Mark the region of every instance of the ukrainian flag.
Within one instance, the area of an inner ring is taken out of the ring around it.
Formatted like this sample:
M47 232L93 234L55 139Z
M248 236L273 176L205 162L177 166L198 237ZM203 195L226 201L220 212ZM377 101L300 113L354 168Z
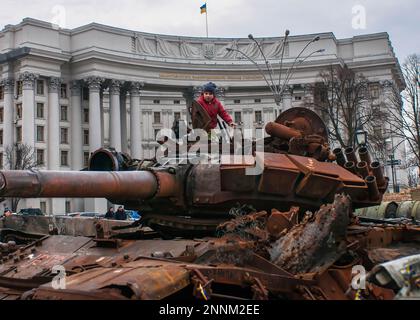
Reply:
M206 3L204 4L200 7L201 13L201 14L206 13Z

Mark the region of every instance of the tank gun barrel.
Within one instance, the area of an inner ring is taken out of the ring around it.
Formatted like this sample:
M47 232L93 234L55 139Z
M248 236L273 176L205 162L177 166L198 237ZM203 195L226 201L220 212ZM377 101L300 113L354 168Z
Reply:
M175 193L176 188L176 181L175 176L167 172L135 171L49 171L16 170L18 171L0 171L0 196L7 197L35 198L42 197L94 197L116 198L128 200L149 199L156 197L168 197Z

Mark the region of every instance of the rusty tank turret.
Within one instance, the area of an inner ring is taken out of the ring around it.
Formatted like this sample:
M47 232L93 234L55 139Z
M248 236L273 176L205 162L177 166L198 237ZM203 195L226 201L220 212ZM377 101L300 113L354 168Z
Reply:
M340 148L331 152L328 142L327 129L321 119L311 110L303 108L293 108L284 112L273 122L266 124L265 131L269 136L260 141L264 148L258 148L258 143L252 141L252 153L233 156L229 153L220 155L216 163L193 163L179 161L184 155L178 153L175 158L168 157L165 161L132 159L127 155L111 149L99 149L91 155L88 169L81 171L0 171L0 196L28 198L41 197L104 197L113 203L123 204L128 208L142 211L142 224L172 235L193 236L213 233L218 224L228 219L230 209L238 205L249 205L260 210L270 211L273 207L284 211L297 204L302 212L319 208L324 203L332 203L335 194L344 193L351 197L353 209L379 204L387 187L387 181L378 162L371 162L366 147L359 148L360 162L352 148L348 148L343 152Z

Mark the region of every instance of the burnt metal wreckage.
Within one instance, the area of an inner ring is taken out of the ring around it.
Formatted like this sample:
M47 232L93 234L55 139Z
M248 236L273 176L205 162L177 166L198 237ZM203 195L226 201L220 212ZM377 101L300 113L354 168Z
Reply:
M252 154L239 156L239 161L230 163L231 155L221 155L219 163L195 164L168 160L163 164L155 160L138 160L110 149L99 149L91 155L88 171L0 171L0 197L104 197L113 203L124 204L126 208L140 210L142 214L140 221L118 224L100 219L82 219L87 229L69 234L69 229L56 227L54 220L48 231L15 230L10 222L17 217L5 217L1 222L0 299L200 299L204 300L283 299L317 300L346 299L365 299L378 300L419 297L419 283L420 225L415 221L404 219L390 221L364 218L353 213L355 209L380 204L388 183L380 163L371 160L366 147L359 148L358 154L351 148L330 150L326 126L315 113L305 108L292 108L280 114L275 122L268 123L265 129L269 137L263 138L261 151L255 141L249 144ZM207 123L201 110L193 110L193 123ZM56 282L55 266L61 266L65 279L65 285ZM355 283L355 270L367 270ZM261 169L257 175L246 174L257 166ZM184 154L177 153L174 159L184 158ZM67 218L73 222L80 218Z

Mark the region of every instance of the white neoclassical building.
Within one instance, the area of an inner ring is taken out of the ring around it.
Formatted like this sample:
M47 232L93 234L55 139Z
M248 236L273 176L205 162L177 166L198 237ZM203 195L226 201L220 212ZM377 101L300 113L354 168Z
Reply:
M186 105L198 95L200 86L205 82L213 80L219 87L219 96L234 120L244 128L260 126L265 122L274 120L281 111L313 99L313 92L308 87L318 81L319 72L331 65L345 65L364 74L371 82L377 84L377 102L386 101L390 84L396 84L402 90L404 86L400 69L387 33L370 34L337 40L332 32L319 34L320 40L312 44L308 52L325 49L312 55L296 67L280 107L276 103L265 82L255 65L240 57L237 51L229 51L225 48L238 49L260 64L264 62L256 45L247 38L198 38L150 34L93 23L73 29L62 29L46 22L27 18L17 25L7 25L0 33L0 67L1 75L0 98L0 165L3 167L5 146L20 142L28 144L34 148L40 168L55 170L79 170L86 166L89 153L105 145L128 153L135 158L148 158L154 156L155 134L160 128L171 127L175 118L187 119ZM28 199L20 201L20 207L40 207L46 212L61 213L75 211L106 211L106 202L102 199L87 200L73 199ZM290 36L285 50L283 68L287 70L313 35ZM261 38L263 52L276 72L279 68L282 37ZM404 174L398 171L397 178L400 185L407 183ZM403 147L396 156L405 157Z

